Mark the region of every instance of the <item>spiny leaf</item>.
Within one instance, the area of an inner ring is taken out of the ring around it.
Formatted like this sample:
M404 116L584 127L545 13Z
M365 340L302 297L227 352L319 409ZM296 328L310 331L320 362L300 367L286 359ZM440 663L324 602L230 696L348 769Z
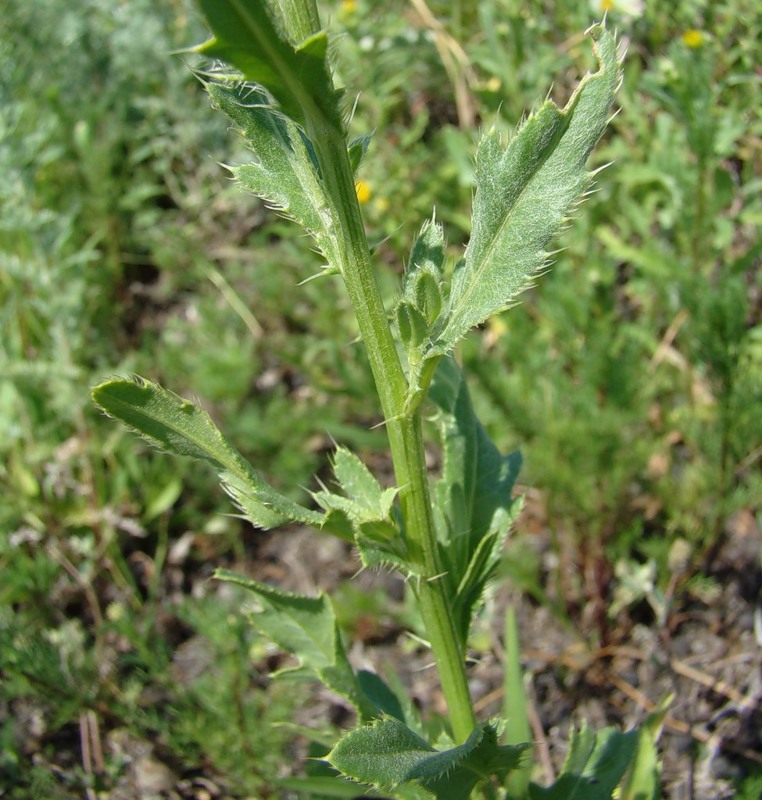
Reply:
M338 264L333 207L325 191L310 144L299 127L271 106L267 97L260 91L246 84L213 82L207 83L207 90L214 103L232 119L245 138L255 156L255 162L231 168L232 173L243 188L264 199L269 205L295 221L313 236L330 267Z
M312 495L319 505L336 518L336 512L343 513L357 534L361 533L384 540L398 534L397 526L391 516L393 502L397 492L395 488L383 489L377 480L361 460L355 454L343 447L337 447L333 457L334 472L342 494L338 494L324 489Z
M561 110L549 99L522 124L505 150L495 129L486 133L478 147L476 157L476 191L472 219L472 233L463 262L456 267L451 284L449 309L445 327L430 350L430 355L447 353L470 329L511 305L546 265L548 244L590 182L591 175L585 168L586 160L605 129L613 99L622 78L615 38L600 24L589 29L599 63L599 71L585 76L565 108Z
M163 452L205 460L217 470L223 486L250 520L259 527L270 528L293 520L320 526L323 516L304 507L275 491L226 439L203 409L154 383L138 376L133 376L127 379L111 379L93 388L91 395L94 403L110 416L117 419Z
M409 391L405 412L411 413L424 399L436 366L436 358L425 359L425 354L431 347L444 302L443 280L446 246L442 226L433 218L424 223L413 246L403 281L402 292L395 314L399 338L407 352L409 372Z
M525 747L502 747L498 745L494 728L483 724L476 727L466 743L440 752L396 718L386 717L368 726L358 728L343 737L325 759L346 776L386 791L394 791L402 784L415 780L440 800L459 800L466 797L479 781L492 775L503 776L518 765Z
M394 567L409 575L404 542L392 508L397 489L393 487L384 489L359 457L343 447L338 447L333 457L334 472L341 494L326 489L313 493L313 497L319 506L325 510L324 529L355 543L364 566L372 568L382 566Z
M334 88L327 63L327 37L324 32L318 33L295 47L287 41L270 15L268 3L263 0L199 0L199 4L214 35L208 42L195 49L199 52L223 60L236 67L248 81L260 84L277 100L284 112L296 122L306 127L307 119L325 118L334 128L343 129L338 95Z
M325 526L324 515L300 505L275 490L257 473L249 474L245 480L229 472L224 472L219 475L222 487L240 510L243 516L256 526L266 530L288 523L296 522L320 528L330 533L335 533Z
M136 375L125 379L110 379L93 388L91 394L93 400L104 412L120 421L164 452L205 460L211 463L218 469L225 469L242 477L246 475L248 467L243 458L225 438L205 411L190 401L186 400L148 380Z

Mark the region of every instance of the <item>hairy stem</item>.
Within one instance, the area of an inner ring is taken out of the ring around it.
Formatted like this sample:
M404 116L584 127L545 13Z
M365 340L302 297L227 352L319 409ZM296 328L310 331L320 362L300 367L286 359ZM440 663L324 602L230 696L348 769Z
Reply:
M343 264L339 265L356 315L361 335L366 347L385 419L405 527L409 556L421 578L416 590L421 612L439 672L455 739L464 741L476 725L465 670L465 648L456 629L443 582L439 579L443 572L437 547L424 454L420 413L404 414L408 388L373 270L343 133L328 127L321 130L309 125L308 134L315 148L323 177L334 200L341 231Z
M345 134L310 104L305 109L308 136L314 146L323 179L334 204L341 242L340 269L356 315L361 336L365 344L385 420L399 493L410 560L421 577L415 589L447 703L454 737L463 742L476 725L465 669L465 643L460 640L442 577L443 570L437 546L424 453L420 413L405 414L408 386L375 277L347 150ZM319 30L317 17L305 9L314 7L314 0L302 0L305 11L297 15L286 14L287 33L294 41L303 41ZM300 0L280 4L290 7L300 4Z

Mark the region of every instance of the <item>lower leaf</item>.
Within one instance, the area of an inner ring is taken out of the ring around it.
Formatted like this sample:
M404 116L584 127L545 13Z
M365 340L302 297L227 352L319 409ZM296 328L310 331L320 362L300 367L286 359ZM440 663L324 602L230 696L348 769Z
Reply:
M347 777L375 787L383 791L393 791L403 784L415 781L439 800L467 800L472 790L479 782L492 776L505 777L510 770L517 768L528 745L498 746L495 728L484 724L477 726L465 743L447 750L437 750L398 719L386 717L368 726L361 727L344 736L325 759Z

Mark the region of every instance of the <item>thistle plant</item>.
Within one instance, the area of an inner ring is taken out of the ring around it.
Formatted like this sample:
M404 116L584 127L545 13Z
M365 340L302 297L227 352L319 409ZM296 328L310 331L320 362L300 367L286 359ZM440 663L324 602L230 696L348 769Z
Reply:
M312 492L310 502L298 503L276 491L221 433L203 409L142 378L111 379L93 388L94 403L163 451L209 461L240 513L258 528L269 529L296 522L353 544L364 567L398 569L412 586L447 706L446 720L423 720L409 701L375 674L355 670L348 659L329 597L294 595L253 579L218 569L215 577L243 586L256 596L258 611L250 618L257 629L300 660L300 668L346 699L356 711L357 724L324 755L334 776L288 784L324 796L348 796L347 781L399 798L437 797L446 800L474 797L599 798L655 797L655 722L637 732L579 730L573 737L562 774L550 788L535 786L513 618L508 617L507 719L476 720L465 663L469 632L518 506L511 493L520 465L519 454L501 455L474 414L463 373L452 355L457 344L471 329L511 306L548 264L548 245L592 184L587 159L605 129L622 75L615 37L600 23L588 30L599 68L585 76L563 110L548 99L526 118L508 143L489 129L478 143L471 237L463 257L451 263L443 229L434 216L420 225L393 308L384 307L357 197L355 175L371 137L349 140L342 96L333 83L326 33L322 30L314 0L198 0L213 36L196 50L217 61L202 77L213 103L230 117L254 155L252 162L231 169L238 183L304 228L325 260L324 275L340 278L349 296L372 370L391 452L396 485L385 489L358 456L340 445L333 454L334 485ZM424 461L423 414L435 418L442 449L442 473L430 478Z

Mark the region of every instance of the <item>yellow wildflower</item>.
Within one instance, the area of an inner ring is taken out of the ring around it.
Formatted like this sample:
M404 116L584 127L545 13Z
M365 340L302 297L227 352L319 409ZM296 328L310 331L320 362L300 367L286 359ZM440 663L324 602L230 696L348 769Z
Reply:
M357 0L342 0L342 11L346 14L353 13L357 10Z
M704 43L704 35L700 30L694 29L689 29L684 32L681 38L685 45L690 48L698 48Z
M369 186L366 182L360 180L356 182L355 187L358 200L360 204L365 204L370 200L372 192Z

